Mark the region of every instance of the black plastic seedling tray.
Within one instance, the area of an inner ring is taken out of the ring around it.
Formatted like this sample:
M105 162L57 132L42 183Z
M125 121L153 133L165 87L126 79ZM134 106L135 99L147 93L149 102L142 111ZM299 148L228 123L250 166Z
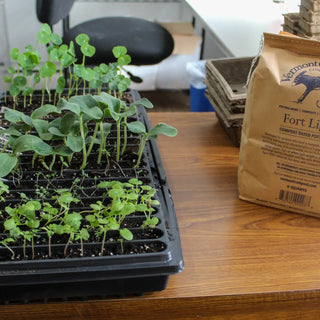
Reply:
M170 275L180 272L183 268L183 260L177 220L173 201L164 170L157 145L155 141L149 141L144 153L143 165L140 169L144 172L141 180L157 189L156 198L160 203L154 214L160 221L147 239L141 238L123 242L124 251L118 254L88 257L56 258L47 259L10 261L4 258L10 254L5 247L0 247L0 303L26 303L34 301L40 301L45 302L51 299L86 299L91 297L100 298L111 296L124 296L134 294L140 295L147 292L158 291L165 289ZM142 218L138 214L127 218L129 227L133 234L139 234L144 232L136 221ZM138 120L143 121L146 127L150 129L150 123L145 109L139 105L137 114ZM154 247L153 252L137 253L130 249L135 246ZM27 181L20 180L21 187L16 192L33 193ZM65 169L65 186L71 183L76 171ZM135 172L130 168L122 168L124 175L123 180L135 178ZM120 245L118 241L110 241L105 245L111 249ZM47 245L35 244L35 251L47 250ZM85 242L85 248L99 247L99 243ZM15 199L7 200L0 208L2 212L7 204L14 204ZM52 245L52 250L62 251L63 244ZM114 180L112 169L103 179L108 180ZM139 96L137 92L131 91L135 101ZM16 252L22 251L22 247L15 247ZM88 179L90 181L90 169L87 169ZM71 244L70 248L76 247L80 244ZM99 169L91 169L96 174ZM134 141L131 147L135 148ZM37 182L41 184L41 179Z

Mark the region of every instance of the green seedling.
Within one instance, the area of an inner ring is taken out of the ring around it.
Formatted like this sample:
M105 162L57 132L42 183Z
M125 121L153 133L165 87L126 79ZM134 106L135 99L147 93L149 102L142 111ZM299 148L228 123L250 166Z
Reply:
M147 141L149 140L153 140L157 139L158 135L161 134L171 137L173 137L177 135L177 129L169 125L164 123L160 123L156 125L147 132L145 125L142 122L138 121L133 121L135 122L128 123L126 124L128 128L131 132L139 134L141 137L140 145L139 146L137 163L136 163L135 167L138 167L140 164L143 152L144 149Z
M44 94L45 90L47 92L49 101L51 101L51 95L50 88L51 84L52 76L56 74L57 70L56 66L53 62L49 61L45 61L47 62L41 67L40 72L40 76L43 80L42 99L41 105L44 101Z
M67 102L64 98L59 101L59 106L60 110L68 110L72 112L77 118L79 125L79 130L81 139L82 149L83 161L81 166L81 170L85 168L87 164L87 159L90 153L96 137L99 126L98 124L102 122L104 116L103 112L98 105L98 102L90 95L83 96L73 96ZM87 123L92 120L96 122L96 126L93 135L90 146L89 145L88 151L86 145L88 130ZM75 142L75 138L68 141L71 142ZM80 141L79 137L76 142ZM73 149L74 145L69 148Z
M45 222L44 226L40 228L46 231L48 239L48 256L51 257L51 241L52 237L55 233L52 227L54 222L58 220L60 215L59 214L59 210L51 205L51 204L47 202L43 202L42 206L41 217L40 215L41 220Z
M33 49L31 45L30 45L26 47L26 52L19 54L18 59L19 65L21 68L21 72L24 78L22 83L20 83L20 87L22 91L22 95L24 96L24 107L26 107L26 100L27 96L30 96L30 101L32 96L34 88L34 84L32 84L32 81L37 79L33 77L32 76L36 69L39 65L41 60L41 57L39 52ZM14 80L15 83L15 79L20 77L22 76L17 76ZM29 77L29 82L27 85L27 80Z
M148 227L153 228L159 223L159 219L156 217L151 217L151 214L156 210L152 207L159 205L160 204L158 200L154 199L153 198L156 193L156 189L155 189L150 186L142 186L141 189L143 190L143 194L141 196L141 202L142 204L137 209L137 211L141 211L145 213L146 219L143 223L142 226L144 228Z
M83 94L85 94L86 87L86 83L92 81L93 79L93 71L90 69L85 67L85 61L86 57L91 57L95 54L96 50L94 46L90 45L89 42L90 39L88 35L83 33L84 34L79 34L75 39L76 43L80 46L80 50L83 56L82 63L78 66L79 70L78 69L78 74L83 80Z
M8 243L14 243L21 237L23 241L23 255L27 258L26 249L27 242L31 242L32 252L31 258L35 259L34 244L34 239L40 236L40 231L45 231L48 238L48 256L52 257L51 240L54 235L68 235L68 240L65 245L64 254L67 255L67 251L70 244L73 240L81 242L80 256L84 254L84 242L89 240L90 236L90 232L94 232L96 236L101 237L101 245L100 256L104 253L107 234L110 230L118 230L120 238L121 248L123 253L123 240L130 241L133 239L133 234L129 229L121 227L125 217L137 211L143 211L146 215L146 220L142 226L154 227L158 222L155 217L151 218L151 207L158 203L153 197L155 194L156 190L144 184L139 180L134 178L127 182L111 181L104 181L98 184L98 188L105 189L109 201L105 202L99 201L91 205L91 209L80 212L70 212L71 204L79 202L78 193L81 189L82 179L76 179L73 185L68 189L55 189L56 195L50 198L56 202L52 204L42 198L33 200L21 194L21 203L13 207L6 207L5 212L7 216L4 221L4 230L9 233L0 243L9 250L14 258L15 254L13 249L9 247ZM89 225L83 224L84 219L88 221ZM7 190L6 186L2 189ZM48 194L43 195L48 197Z
M120 73L120 74L117 73L113 79L113 80L109 82L109 84L110 90L114 90L115 93L117 89L118 90L119 98L121 99L123 94L128 88L131 84L131 80L127 77ZM131 63L131 57L127 52L127 48L123 46L115 46L112 50L114 56L117 60L117 69L125 71L127 74L127 72L124 67L125 66Z
M10 52L10 56L11 60L15 62L12 66L8 67L8 72L9 76L4 76L3 79L6 85L5 92L5 102L7 102L7 91L9 87L9 83L10 84L13 82L14 76L18 71L16 71L16 69L18 65L19 49L17 48L13 48ZM14 109L16 105L16 96L13 96L14 100ZM10 95L12 94L9 91Z
M80 213L74 212L73 213L65 214L63 219L62 221L64 229L64 233L69 235L68 241L67 242L65 246L64 253L65 257L67 255L67 251L68 247L71 242L71 241L75 239L75 235L82 233L80 229L82 217ZM84 237L81 237L81 242L83 238ZM82 248L82 254L83 252L83 246Z
M80 256L83 256L84 254L84 250L83 241L87 241L90 237L90 235L87 229L85 228L81 228L77 234L76 233L75 240L80 240L81 248Z
M27 241L31 241L32 255L33 260L35 256L34 249L34 238L38 236L38 234L40 223L39 219L37 218L36 211L41 208L41 202L34 200L29 200L18 207L12 208L7 206L5 210L9 215L11 217L4 222L4 226L5 230L9 231L11 238L17 239L22 236L23 240L23 254L26 258L26 245Z
M47 156L53 153L53 150L51 146L47 144L38 137L36 136L26 134L21 136L16 139L12 145L12 153L0 153L0 160L1 164L0 169L0 177L3 177L7 175L17 166L20 154L26 151L33 151L39 155Z
M4 99L5 104L7 104L7 93L9 86L9 85L12 81L12 78L10 76L6 75L4 77L3 75L3 80L5 84Z
M124 228L119 231L120 235L122 238L121 240L121 237L118 241L120 242L121 247L121 251L123 254L124 250L123 243L123 239L129 241L133 240L133 235L132 233L129 229L125 228Z
M0 179L0 202L4 202L5 200L4 194L9 194L9 186L7 185Z
M8 237L0 241L0 245L4 246L6 248L10 251L11 255L11 259L14 260L15 256L15 252L9 247L8 243L12 243L15 242L15 239Z
M52 61L56 61L60 63L59 74L59 78L58 76L57 83L54 98L54 105L58 95L59 100L61 98L61 94L62 94L65 88L66 82L66 80L63 73L64 69L69 68L76 61L74 52L73 43L74 42L71 42L69 47L65 44L61 44L59 40L55 45L51 47L49 51L49 55Z
M45 63L40 69L40 76L43 80L42 95L42 103L43 105L44 94L45 90L47 92L49 101L51 101L51 92L50 92L52 77L57 73L57 68L55 64L50 60L52 56L55 57L55 54L50 55L50 53L53 49L62 44L62 40L59 35L52 32L51 27L47 24L42 24L41 29L37 35L37 41L43 44L48 46L47 50L48 52L48 59Z
M121 130L121 124L123 120L132 115L136 113L136 106L133 105L128 107L126 106L125 102L120 100L121 99L116 98L109 94L103 92L98 96L94 96L95 100L99 102L102 109L105 115L110 117L115 120L116 124L117 133L116 152L116 162L119 162L120 158L121 144L120 138Z
M141 98L143 99L140 99L131 104L130 107L138 108L136 107L138 106L142 106L146 108L151 109L153 108L153 104L147 99L145 98ZM122 121L123 129L123 136L124 136L123 140L124 140L121 153L122 156L125 152L127 144L127 116L125 116ZM125 112L129 110L129 107L125 106L123 107Z

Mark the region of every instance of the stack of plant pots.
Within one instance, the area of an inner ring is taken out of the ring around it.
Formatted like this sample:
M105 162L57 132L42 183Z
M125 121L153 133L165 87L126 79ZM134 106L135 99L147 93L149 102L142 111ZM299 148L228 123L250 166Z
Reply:
M283 15L284 17L283 31L290 33L294 35L297 35L299 28L299 13L288 13Z
M301 0L300 8L298 13L289 13L284 15L284 21L283 30L291 33L298 36L315 40L320 40L320 2L317 0Z
M216 115L221 125L227 133L235 146L239 147L240 143L242 126L246 100L247 90L246 84L248 75L251 67L252 58L240 58L222 59L210 60L206 62L206 76L205 83L207 87L206 96L212 104L215 110Z

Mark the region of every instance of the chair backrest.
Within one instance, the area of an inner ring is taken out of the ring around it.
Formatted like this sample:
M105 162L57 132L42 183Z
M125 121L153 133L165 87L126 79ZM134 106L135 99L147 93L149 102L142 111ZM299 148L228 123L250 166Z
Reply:
M75 1L76 0L36 0L36 12L38 20L42 23L48 23L51 27L61 20L62 20L68 17L70 11Z

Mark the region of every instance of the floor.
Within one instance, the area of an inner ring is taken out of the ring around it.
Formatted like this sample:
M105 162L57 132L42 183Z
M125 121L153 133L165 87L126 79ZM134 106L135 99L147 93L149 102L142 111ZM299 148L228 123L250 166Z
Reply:
M190 103L189 90L157 90L153 91L144 91L140 92L141 97L147 98L154 104L154 108L147 111L154 112L166 111L173 112L186 112L190 111Z

